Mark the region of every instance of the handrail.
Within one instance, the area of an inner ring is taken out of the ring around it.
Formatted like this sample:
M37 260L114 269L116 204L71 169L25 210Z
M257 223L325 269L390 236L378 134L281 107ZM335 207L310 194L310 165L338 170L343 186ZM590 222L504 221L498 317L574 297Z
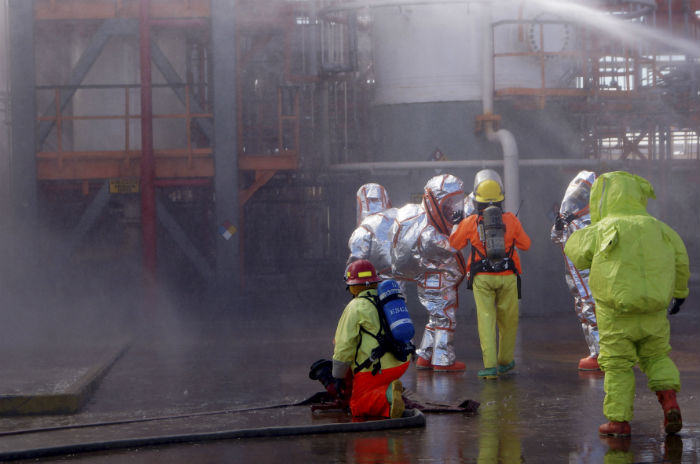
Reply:
M496 96L518 96L527 95L542 98L553 96L588 97L603 94L625 96L639 95L640 91L657 87L658 80L663 75L662 68L666 62L658 58L669 54L650 51L646 53L621 44L618 50L606 52L598 46L585 47L581 50L571 50L549 51L544 50L544 26L550 24L563 24L576 27L570 20L548 20L533 18L535 19L510 19L493 22L494 31L498 26L529 24L539 26L539 46L537 50L525 51L510 50L494 53L494 62L502 58L535 57L539 59L540 76L538 85L505 88L496 90ZM572 68L580 70L576 77L579 81L575 87L548 86L546 74L547 63L554 58L565 58L573 61ZM641 74L647 72L646 77Z
M67 114L60 104L56 103L53 115L37 116L37 121L51 121L55 122L56 146L50 149L42 147L37 154L39 179L70 179L103 178L138 176L138 161L141 155L140 149L132 147L130 122L139 120L141 115L130 107L134 89L138 91L141 87L136 84L94 84L90 85L49 85L37 86L37 90L54 91L53 102L60 102L62 92L89 89L123 89L123 112L110 114ZM184 111L152 114L154 119L182 119L185 124L184 145L173 148L154 148L158 177L212 177L214 172L213 151L210 146L196 147L196 136L192 132L192 120L199 118L213 118L213 114L208 112L192 112L192 87L200 84L154 84L153 88L185 87ZM298 168L299 144L299 116L300 106L299 93L293 88L279 88L275 101L277 110L275 153L264 156L254 153L241 154L239 166L244 170L285 170ZM67 150L63 130L65 124L75 121L111 121L123 122L123 141L121 145L89 150Z
M80 169L80 176L87 176L93 178L103 178L112 177L116 167L103 165L105 160L111 160L119 163L133 173L135 169L132 163L140 158L140 149L131 148L130 121L141 119L141 115L132 111L130 104L133 89L140 89L138 84L110 84L105 85L76 85L37 86L38 90L54 90L55 112L52 116L38 116L37 121L55 121L56 149L39 151L36 158L40 162L57 162L59 171L63 169L66 161L102 162L102 165L94 164ZM100 150L65 150L63 127L67 121L104 121L106 120L123 121L123 146ZM196 159L211 158L212 152L211 147L193 147L192 120L198 118L213 118L213 113L191 113L190 98L191 100L191 84L180 84L185 90L185 112L152 114L154 119L182 119L185 123L185 146L172 149L155 149L154 154L159 160L172 160L185 165L174 170L171 166L165 170L170 173L180 172L182 178L191 175L187 170L191 169ZM123 114L66 114L61 108L61 91L80 89L123 89ZM49 173L39 167L39 178L54 178L61 174ZM173 88L172 84L154 84L153 88ZM203 172L212 171L207 168Z

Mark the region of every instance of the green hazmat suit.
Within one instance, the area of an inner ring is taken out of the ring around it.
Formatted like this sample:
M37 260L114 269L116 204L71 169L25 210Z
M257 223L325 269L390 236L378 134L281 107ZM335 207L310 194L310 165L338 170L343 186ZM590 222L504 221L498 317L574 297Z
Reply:
M622 422L632 420L635 383L633 367L638 362L641 369L648 377L648 386L652 391L680 390L680 378L678 370L668 355L670 330L666 310L672 298L686 298L688 294L689 260L684 244L676 232L664 223L651 216L646 210L647 198L656 198L651 184L641 177L622 171L603 174L592 185L590 200L591 225L572 234L565 246L565 253L578 269L590 269L589 283L595 300L600 340L599 364L605 373L605 398L603 412L610 421Z

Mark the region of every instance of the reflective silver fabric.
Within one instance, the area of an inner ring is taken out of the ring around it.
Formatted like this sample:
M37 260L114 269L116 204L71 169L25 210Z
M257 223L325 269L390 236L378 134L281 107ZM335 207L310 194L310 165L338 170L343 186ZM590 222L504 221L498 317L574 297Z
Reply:
M454 337L454 331L448 329L436 328L436 326L444 325L444 322L430 316L429 321L425 329L423 338L420 345L416 350L416 354L426 359L430 360L433 365L444 366L452 365L456 360L453 341Z
M438 329L436 328L434 332L434 343L432 364L440 366L448 366L454 364L456 357L454 352L453 339L454 332L452 330L442 329Z
M349 238L348 245L350 252L346 265L360 259L367 259L374 265L378 275L383 279L394 278L392 274L391 257L391 244L392 240L391 229L397 212L397 208L391 208L384 211L367 216L353 232Z
M474 194L472 191L466 198L464 202L464 218L468 217L468 216L477 212L474 198Z
M573 232L590 225L590 215L588 211L588 199L585 195L586 189L590 195L590 188L595 179L595 173L588 171L581 171L571 181L562 200L560 214L565 217L572 214L576 216L563 231L557 231L553 226L551 232L551 240L561 246L565 264L565 277L568 288L574 299L574 307L581 324L585 339L591 356L599 356L599 336L595 311L595 302L591 294L588 282L589 270L578 270L563 252L564 245Z
M455 358L451 335L456 325L455 310L458 305L458 294L457 287L464 275L458 261L458 251L453 249L449 244L448 236L438 231L429 221L424 202L420 204L408 204L398 209L391 233L395 244L391 250L393 278L416 282L419 301L429 313L429 321L417 353L435 365L449 365L454 363ZM429 179L424 191L430 191L438 204L457 195L463 195L462 181L454 176L446 174Z
M369 183L361 186L358 190L356 195L357 207L357 212L356 216L358 225L369 215L391 208L391 204L388 193L382 185L374 183Z
M423 337L420 344L416 350L416 355L423 357L423 358L432 362L434 341L434 329L430 325L430 321L426 326L424 332Z
M356 193L358 226L349 237L348 245L350 253L345 266L359 259L367 259L373 264L379 276L384 279L391 278L391 258L390 254L391 242L390 232L397 210L390 208L391 204L388 193L382 185L374 183L369 183L361 186Z

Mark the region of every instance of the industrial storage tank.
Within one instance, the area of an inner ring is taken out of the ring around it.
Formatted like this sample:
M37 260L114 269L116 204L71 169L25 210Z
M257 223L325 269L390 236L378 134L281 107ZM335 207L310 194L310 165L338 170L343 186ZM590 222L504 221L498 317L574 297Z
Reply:
M576 46L575 27L531 2L511 1L486 2L477 0L427 2L414 0L365 2L371 15L370 33L372 52L373 89L371 113L374 147L373 159L380 161L427 161L436 150L450 160L483 159L497 161L503 158L500 148L474 132L475 122L485 111L483 105L484 91L489 95L504 89L537 89L576 85L573 57L569 52ZM490 82L483 82L483 66L493 66Z
M572 62L555 54L571 50L575 42L574 28L557 16L522 2L485 2L476 0L456 3L447 1L428 4L408 1L403 4L381 4L372 8L372 39L375 86L373 103L378 105L387 104L454 101L477 101L482 99L482 67L484 63L484 36L492 27L494 52L501 55L510 54L499 58L495 72L495 90L512 87L539 88L546 86L570 85ZM543 62L540 52L547 54Z
M481 29L479 10L482 6L474 4L437 4L375 7L372 11L372 29L373 64L375 81L373 104L389 104L452 101L472 101L481 99L480 71L481 55L480 41Z

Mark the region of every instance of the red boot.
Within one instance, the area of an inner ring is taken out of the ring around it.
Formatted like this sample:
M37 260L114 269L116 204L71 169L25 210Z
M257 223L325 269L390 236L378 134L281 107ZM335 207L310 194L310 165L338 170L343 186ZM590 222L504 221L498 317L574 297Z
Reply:
M631 428L629 422L626 421L622 422L618 422L610 421L609 423L603 424L599 427L599 434L603 436L622 437L626 437L631 435Z
M676 398L676 392L673 390L656 391L657 398L663 409L664 413L664 427L667 434L677 433L682 429L682 419L680 410Z
M589 356L580 360L578 365L578 369L584 371L597 371L601 370L598 361L597 356Z
M437 372L457 372L464 371L466 367L464 362L456 361L453 364L445 366L436 365L432 365L433 370Z

